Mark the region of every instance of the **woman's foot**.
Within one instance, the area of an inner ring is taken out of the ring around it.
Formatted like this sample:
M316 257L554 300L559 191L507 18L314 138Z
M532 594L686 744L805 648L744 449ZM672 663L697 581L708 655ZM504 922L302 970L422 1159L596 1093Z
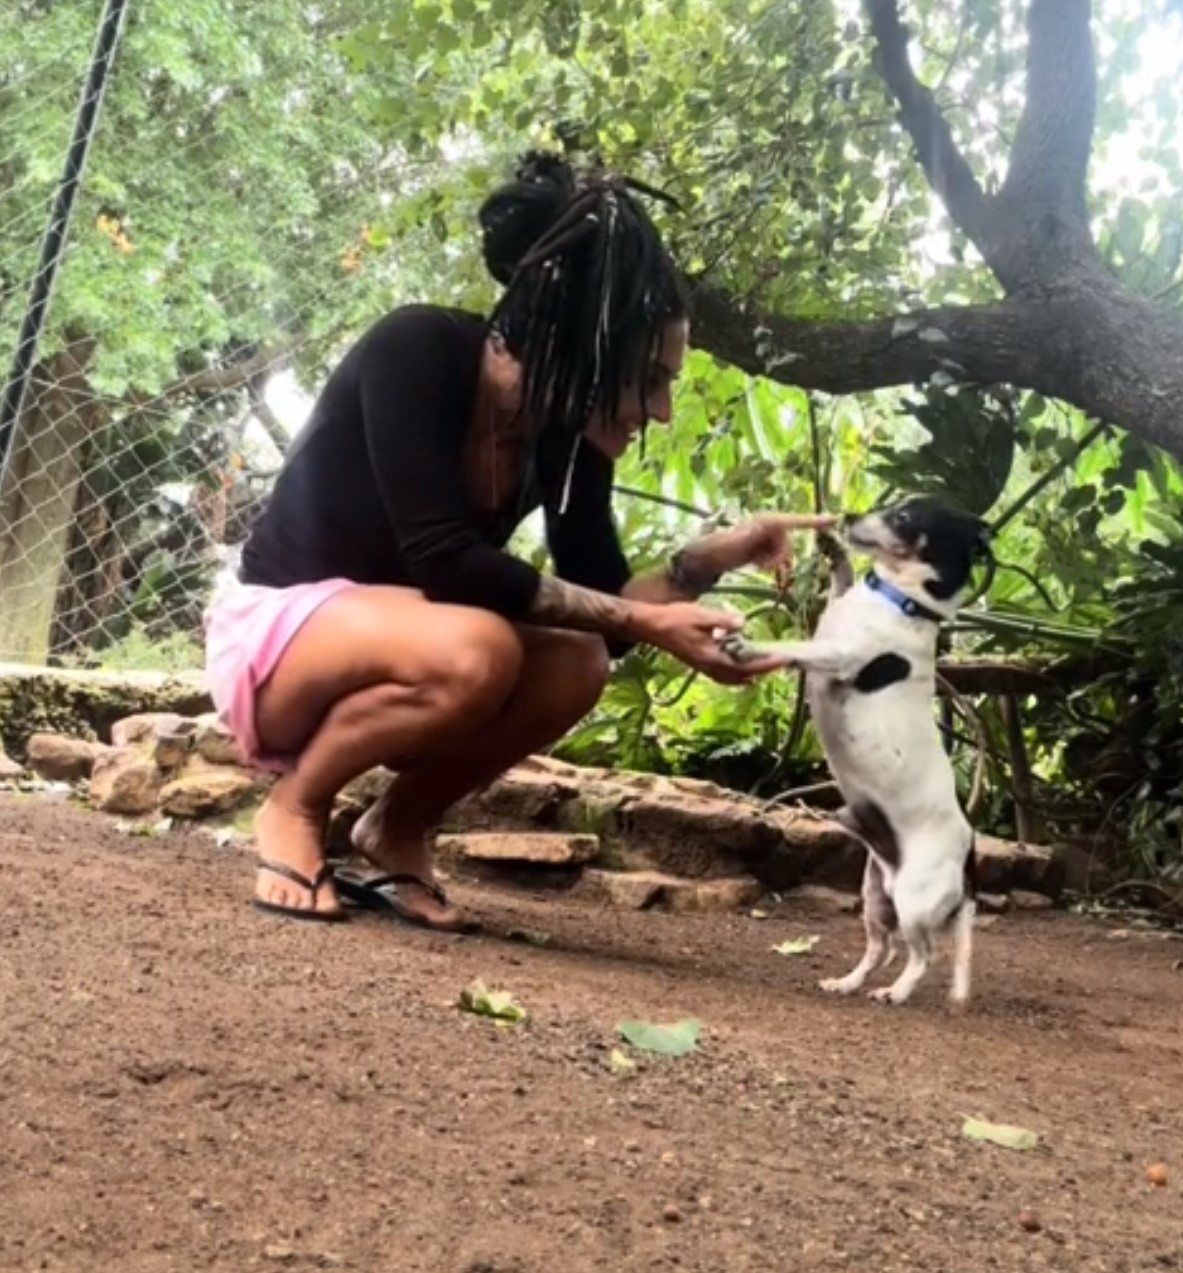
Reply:
M325 820L292 808L284 799L285 779L281 778L257 814L255 825L257 849L261 861L256 879L255 900L266 908L289 912L308 912L307 918L342 919L344 914L330 875L324 874L325 860L324 844Z
M355 823L351 837L354 849L390 880L392 892L385 898L387 906L409 922L431 929L450 932L473 932L480 927L479 921L460 908L451 904L435 880L430 851L423 836L397 840L384 830L384 796Z

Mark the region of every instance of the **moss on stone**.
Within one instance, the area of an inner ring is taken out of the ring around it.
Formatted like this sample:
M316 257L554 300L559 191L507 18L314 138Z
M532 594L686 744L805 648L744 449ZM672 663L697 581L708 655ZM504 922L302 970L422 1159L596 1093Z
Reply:
M210 698L198 681L159 677L114 675L6 665L0 668L0 745L13 760L24 761L27 740L34 732L47 732L91 740L109 741L111 725L123 717L145 712L173 712L188 716L210 710Z

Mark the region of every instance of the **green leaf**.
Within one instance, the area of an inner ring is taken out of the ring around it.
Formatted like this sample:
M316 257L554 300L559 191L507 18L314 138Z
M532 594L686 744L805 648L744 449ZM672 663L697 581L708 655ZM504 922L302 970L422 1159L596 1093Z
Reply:
M1035 1133L1023 1128L1011 1125L997 1124L971 1118L966 1120L962 1128L962 1136L972 1141L989 1143L1005 1148L1017 1151L1028 1151L1036 1148L1039 1143L1039 1136Z
M457 1005L463 1010L476 1015L492 1018L500 1022L518 1024L527 1020L527 1013L515 1000L510 992L502 990L489 990L479 979L461 991Z
M640 1049L668 1056L680 1056L696 1051L701 1026L698 1020L689 1018L670 1025L657 1025L635 1020L624 1021L618 1024L617 1031L627 1042Z
M771 947L773 952L786 956L802 955L811 953L821 939L816 935L787 940Z

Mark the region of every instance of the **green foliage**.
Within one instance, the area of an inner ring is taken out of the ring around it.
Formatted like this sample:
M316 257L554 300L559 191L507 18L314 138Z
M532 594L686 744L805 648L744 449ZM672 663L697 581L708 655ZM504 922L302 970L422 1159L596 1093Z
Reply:
M111 672L145 671L174 673L195 672L200 670L203 664L203 652L199 643L188 633L174 632L159 640L153 638L141 627L132 627L127 635L104 649L94 664L99 670Z
M994 507L1007 486L1015 458L1016 424L1009 393L953 392L930 388L924 400L906 399L903 409L927 432L927 440L914 450L895 443L879 443L872 448L877 459L871 471L889 486L906 492L934 495L982 517Z

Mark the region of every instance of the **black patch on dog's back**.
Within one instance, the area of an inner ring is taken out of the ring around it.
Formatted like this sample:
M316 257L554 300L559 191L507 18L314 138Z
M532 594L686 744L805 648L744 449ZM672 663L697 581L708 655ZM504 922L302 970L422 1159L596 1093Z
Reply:
M901 856L897 837L884 811L873 801L863 799L846 806L837 813L837 819L855 835L866 843L883 863L893 870L898 870Z
M872 659L860 669L853 682L855 690L867 694L876 692L907 679L911 671L910 661L902 656L894 653L884 653Z

